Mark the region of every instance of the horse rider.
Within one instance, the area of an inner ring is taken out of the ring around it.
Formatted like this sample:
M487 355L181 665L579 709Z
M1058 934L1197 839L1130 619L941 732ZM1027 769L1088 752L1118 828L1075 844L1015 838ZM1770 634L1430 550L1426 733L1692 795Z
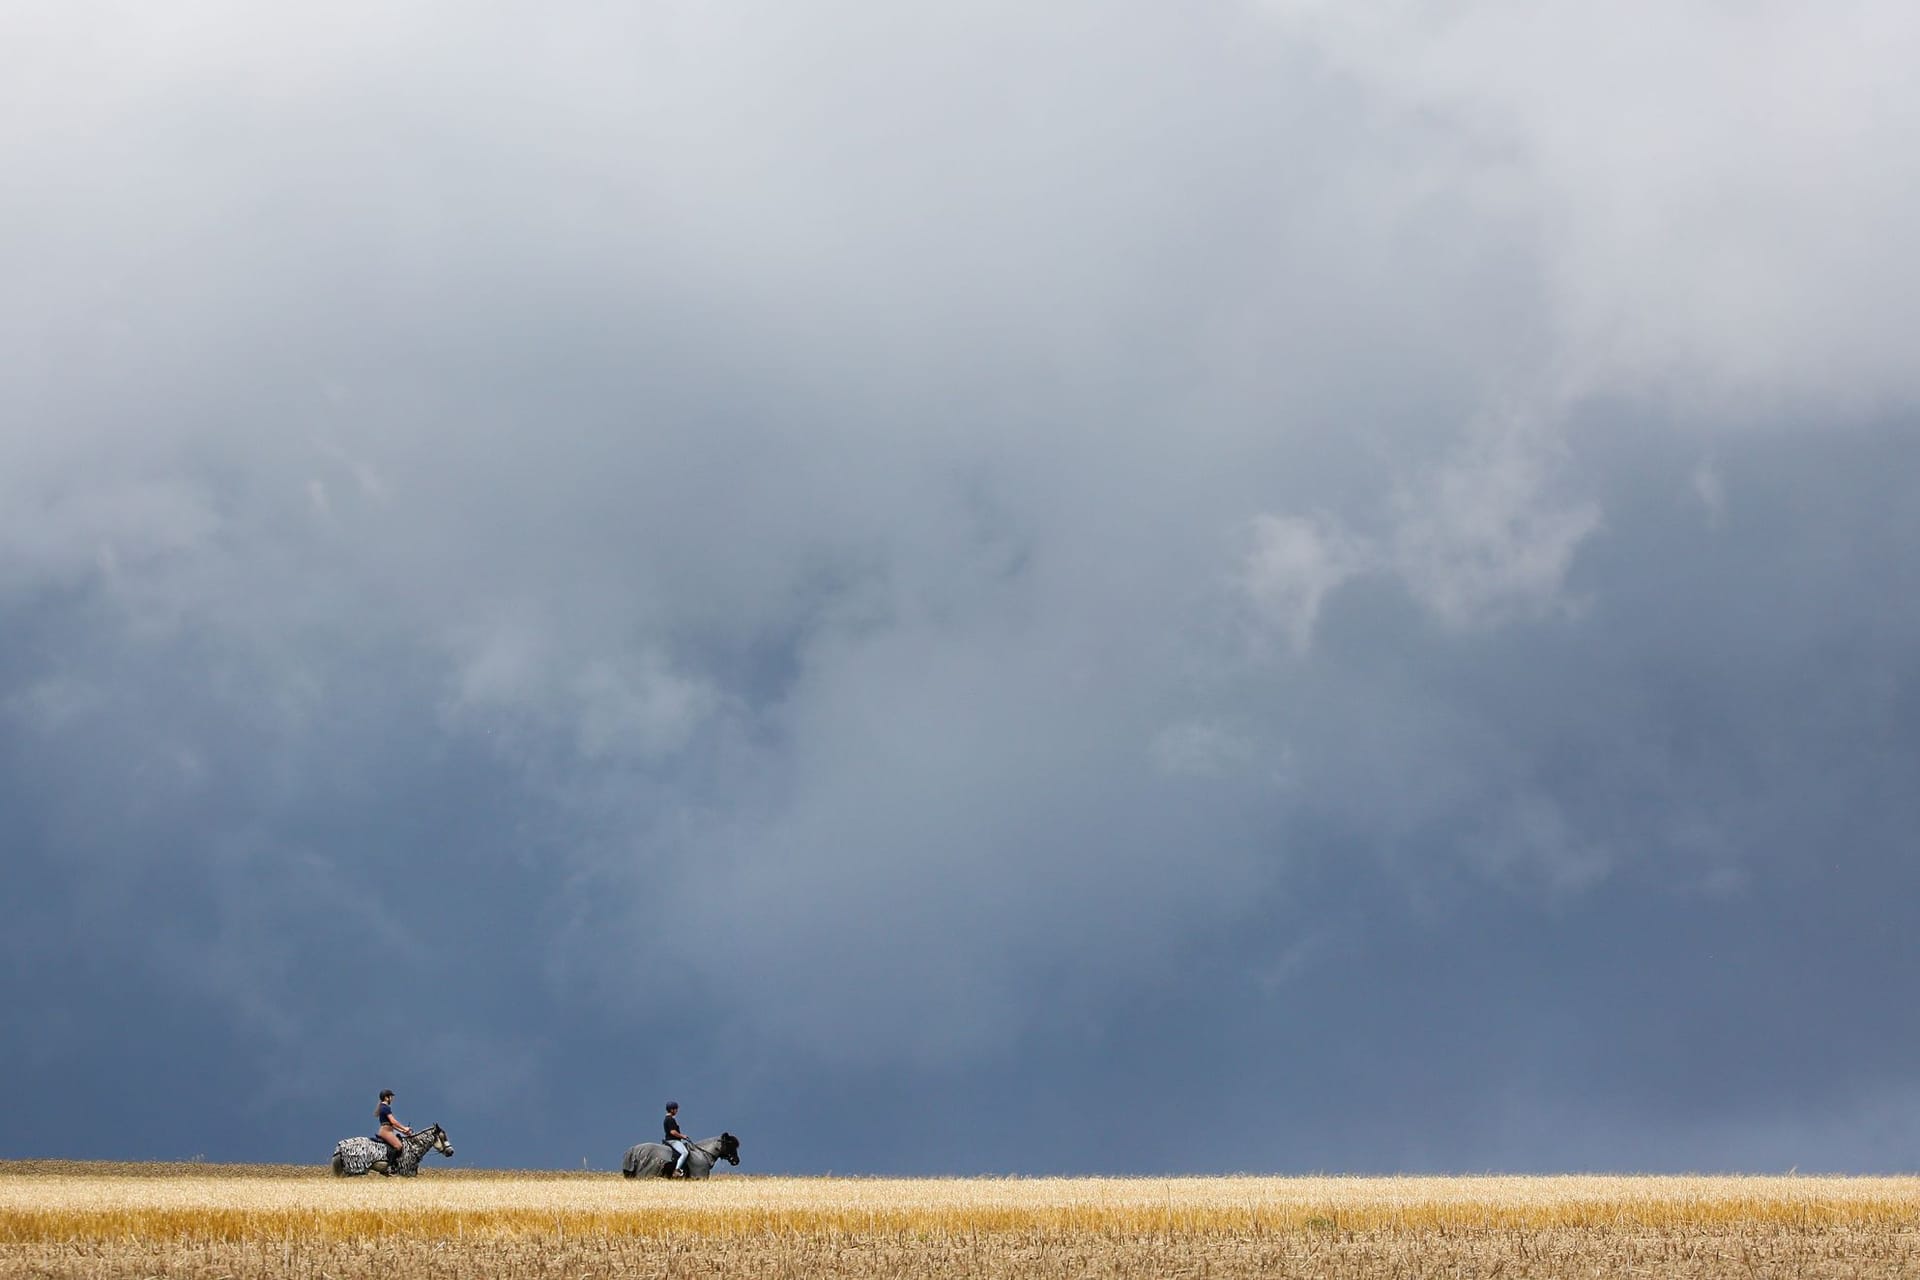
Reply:
M395 1095L393 1090L385 1089L380 1092L376 1115L379 1125L377 1137L391 1148L396 1159L404 1150L400 1135L412 1135L413 1131L395 1118L390 1104Z
M682 1176L690 1148L689 1141L679 1127L677 1120L678 1102L668 1101L665 1106L664 1133L665 1144L676 1153L676 1162L669 1176Z

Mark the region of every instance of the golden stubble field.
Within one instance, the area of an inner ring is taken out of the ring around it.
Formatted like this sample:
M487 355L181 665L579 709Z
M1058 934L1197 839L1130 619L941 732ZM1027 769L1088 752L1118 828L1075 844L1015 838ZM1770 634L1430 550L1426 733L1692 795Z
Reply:
M417 1277L734 1277L1068 1275L1399 1277L1476 1276L1920 1277L1920 1178L1527 1177L890 1180L721 1176L706 1184L625 1181L616 1174L520 1174L430 1169L415 1180L341 1179L310 1168L0 1163L0 1276L335 1277L384 1273Z

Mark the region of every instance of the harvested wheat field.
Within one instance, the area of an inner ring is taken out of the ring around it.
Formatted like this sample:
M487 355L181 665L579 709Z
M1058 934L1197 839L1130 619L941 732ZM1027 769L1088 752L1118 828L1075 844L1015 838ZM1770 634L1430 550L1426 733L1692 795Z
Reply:
M434 1169L415 1180L338 1179L305 1168L0 1163L0 1276L334 1277L367 1274L403 1260L397 1273L416 1277L761 1276L965 1276L997 1274L1205 1276L1887 1276L1920 1276L1920 1178L1563 1177L892 1180L726 1176L704 1184L629 1182L613 1174L518 1174Z

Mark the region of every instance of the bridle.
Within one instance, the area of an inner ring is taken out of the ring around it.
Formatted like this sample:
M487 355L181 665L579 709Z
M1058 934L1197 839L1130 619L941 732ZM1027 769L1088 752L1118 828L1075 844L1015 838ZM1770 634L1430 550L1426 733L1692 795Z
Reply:
M438 1150L446 1141L446 1131L436 1123L425 1129L417 1129L402 1136L404 1154L422 1157L429 1151Z
M689 1149L697 1149L710 1158L715 1165L725 1161L735 1166L739 1165L737 1155L730 1157L724 1154L724 1134L719 1137L698 1142L689 1142Z

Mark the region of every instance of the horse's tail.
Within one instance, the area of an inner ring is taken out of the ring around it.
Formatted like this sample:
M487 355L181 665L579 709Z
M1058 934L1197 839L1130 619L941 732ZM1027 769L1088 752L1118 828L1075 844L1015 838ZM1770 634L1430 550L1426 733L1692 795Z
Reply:
M638 1163L635 1152L636 1148L629 1148L625 1154L622 1167L623 1176L630 1179L638 1176Z

